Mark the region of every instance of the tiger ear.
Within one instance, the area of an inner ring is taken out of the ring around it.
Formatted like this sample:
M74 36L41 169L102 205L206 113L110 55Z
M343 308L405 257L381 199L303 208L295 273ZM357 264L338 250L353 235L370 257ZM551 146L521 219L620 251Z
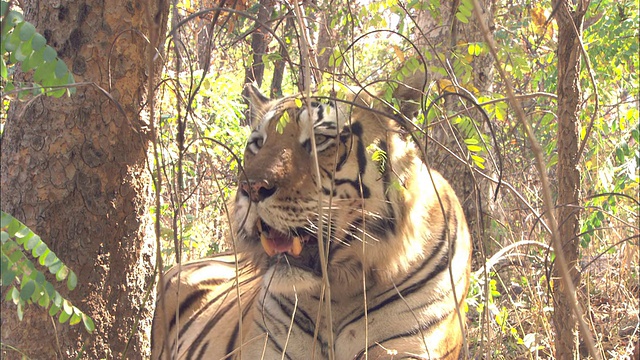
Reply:
M393 93L393 98L397 99L400 103L400 110L403 115L409 118L415 117L417 111L421 109L421 105L423 101L424 91L423 91L428 81L427 76L423 68L418 68L404 78L403 82L397 87Z
M247 123L251 126L252 130L257 124L260 118L267 112L268 104L270 103L270 99L263 95L255 84L256 83L249 83L244 86L242 94L248 104Z

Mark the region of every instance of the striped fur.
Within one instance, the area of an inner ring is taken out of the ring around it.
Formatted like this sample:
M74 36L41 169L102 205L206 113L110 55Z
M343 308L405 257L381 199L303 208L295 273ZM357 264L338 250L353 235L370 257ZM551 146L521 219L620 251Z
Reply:
M317 98L308 103L291 97L271 102L254 89L251 96L252 133L248 142L233 211L239 271L236 276L235 257L228 255L202 260L171 269L164 277L164 297L159 297L152 333L152 359L329 359L332 353L336 359L457 359L461 350L463 333L458 317L468 290L470 267L470 239L463 213L455 194L439 174L426 168L417 151L395 121L372 109L383 108L367 96L354 94L350 103L327 102ZM323 271L318 243L328 244L328 267ZM329 290L331 298L331 318L323 297ZM314 164L314 141L319 165L319 177ZM331 287L323 287L323 273Z

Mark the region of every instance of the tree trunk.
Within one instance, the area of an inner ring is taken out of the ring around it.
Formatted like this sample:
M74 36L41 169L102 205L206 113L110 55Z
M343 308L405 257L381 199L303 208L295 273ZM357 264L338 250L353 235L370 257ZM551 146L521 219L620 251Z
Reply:
M279 46L279 50L280 58L274 61L274 68L272 80L270 88L270 97L273 98L283 97L282 84L284 77L285 67L289 60L288 55L287 46L284 41ZM286 17L283 33L283 41L285 36L294 36L295 28L295 18L291 15Z
M245 83L249 83L256 82L260 87L262 83L264 75L264 64L262 56L266 54L268 44L270 37L268 32L265 28L267 25L270 18L271 0L259 0L257 20L251 40L251 44L253 59L251 66L246 69L245 74Z
M579 131L578 126L581 92L579 80L581 49L579 38L582 33L582 25L589 1L580 0L575 9L569 9L565 1L553 0L553 5L558 26L558 113L558 135L557 139L558 159L558 210L557 214L558 224L558 237L562 242L562 249L555 249L563 252L574 287L578 287L580 278L577 263L579 252L579 239L576 235L580 232L579 217L580 174L578 167L578 151ZM553 317L556 334L555 346L557 359L579 359L577 321L569 302L571 297L559 279L554 284L554 310ZM554 275L557 279L560 275L560 267L554 266Z
M318 60L318 67L321 72L325 72L330 70L329 63L330 58L333 53L334 45L334 30L330 28L330 25L327 20L329 8L324 11L319 11L318 30L318 36L316 48L316 52Z
M58 52L72 70L77 82L93 82L109 93L112 100L94 86L81 86L71 98L55 99L42 96L28 103L12 102L2 143L1 204L3 211L13 215L39 234L61 260L78 274L78 287L70 294L61 283L57 290L95 320L96 330L91 336L79 325L60 324L37 306L28 306L22 323L18 320L14 304L2 302L2 342L20 350L33 359L104 358L141 359L149 347L148 335L154 302L152 292L155 243L149 232L149 204L151 189L148 155L150 141L149 120L140 115L147 96L146 88L149 65L147 60L148 38L156 48L164 36L168 11L168 1L150 1L156 8L148 9L147 2L115 1L76 1L31 0L23 2L25 16ZM20 358L20 354L2 346L2 359Z

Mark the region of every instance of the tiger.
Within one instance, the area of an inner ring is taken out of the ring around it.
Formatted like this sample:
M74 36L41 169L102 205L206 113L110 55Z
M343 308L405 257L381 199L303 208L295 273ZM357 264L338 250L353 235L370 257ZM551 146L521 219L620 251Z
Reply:
M271 100L253 86L247 86L250 129L231 214L235 252L175 266L164 275L152 326L152 359L459 359L464 342L464 305L469 285L471 261L471 240L461 205L449 184L441 175L427 166L400 115L389 110L390 105L363 89L349 89L346 100L302 94Z

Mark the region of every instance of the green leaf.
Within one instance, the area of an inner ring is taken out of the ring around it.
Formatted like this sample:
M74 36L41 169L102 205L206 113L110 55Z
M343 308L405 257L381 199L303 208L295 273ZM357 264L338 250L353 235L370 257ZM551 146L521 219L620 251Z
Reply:
M41 48L37 50L34 49L34 51L31 55L28 60L28 64L30 68L34 68L36 69L44 64L44 48Z
M20 293L15 286L13 286L11 292L11 298L14 303L14 304L18 304L20 301Z
M53 317L54 316L60 311L60 307L58 306L54 303L52 303L50 308L49 309L49 315Z
M56 60L57 56L57 54L55 50L50 46L48 44L45 48L43 56L44 61L47 62L53 62Z
M40 83L44 86L50 86L50 83L56 79L53 74L56 64L55 62L45 62L37 68L33 76L34 80L35 81Z
M48 251L48 249L47 245L43 242L41 242L37 247L33 249L32 254L35 257L33 258L38 258L44 254L47 249Z
M8 77L8 70L6 64L4 60L4 57L0 57L0 77L3 79L7 79Z
M471 157L477 167L481 169L485 169L484 163L485 161L485 159L479 156L475 155L472 154Z
M72 271L70 271L69 274L67 281L67 286L69 290L73 290L76 288L77 284L77 278L76 274Z
M36 286L35 282L32 280L28 280L30 281L25 282L22 287L20 293L20 298L22 301L26 301L30 299L33 294L35 290Z
M6 51L11 52L15 51L20 45L22 42L19 36L19 31L20 30L16 29L14 31L9 34L6 38L5 43L5 47Z
M35 279L36 284L40 287L45 286L43 285L47 282L46 281L44 274L41 272L36 270L36 274ZM42 288L41 290L43 290Z
M63 301L63 305L62 307L63 311L69 315L72 315L73 313L73 307L71 303L68 300L64 299Z
M56 258L56 260L52 265L48 267L51 274L57 274L60 269L61 269L63 265L61 261L60 260Z
M57 59L57 61L54 72L56 78L60 79L64 79L64 80L66 84L68 70L67 66L64 62L63 60Z
M62 297L59 292L55 291L55 293L53 297L53 302L58 308L62 308L64 299Z
M41 266L45 266L45 261L50 252L50 249L47 248L45 252L41 255L39 257L38 261Z
M464 16L461 12L457 12L455 15L458 20L462 23L467 24L469 20L468 19L468 18Z
M57 261L58 259L56 255L53 251L50 251L46 256L44 263L44 266L49 267Z
M12 263L16 263L25 258L19 246L15 246L17 247L13 248L13 252L9 255L9 259L10 259ZM9 244L11 243L6 243Z
M25 242L27 242L34 237L35 233L34 235L28 228L24 227L23 229L26 229L28 232L28 234L24 236L20 237L16 235L18 234L15 235L17 244L25 246Z
M14 280L16 276L16 274L11 268L12 263L9 260L3 253L2 256L2 263L1 270L2 274L1 275L2 283L2 287L10 285Z
M81 322L81 316L77 313L74 311L74 312L70 319L69 324L71 325L75 325ZM78 310L75 308L74 308L74 310ZM77 311L81 313L79 310Z
M64 311L61 311L59 317L59 322L62 324L64 324L71 316L72 315Z
M43 49L46 44L46 39L41 34L37 33L33 36L32 43L32 47L34 51L38 51L42 49Z
M91 317L87 316L86 314L82 314L81 316L86 330L90 333L94 333L93 332L95 329L95 325Z
M36 32L35 28L31 23L27 22L23 22L21 28L20 26L19 36L22 41L25 42L29 40L33 37Z
M59 89L52 90L47 92L46 94L55 98L59 98L63 96L66 92L67 94L67 89L65 88L57 88Z
M9 218L6 224L1 225L6 228L7 233L12 237L20 230L24 227L18 220L8 215Z
M37 246L38 246L42 243L41 238L37 235L35 235L28 240L24 246L25 250L32 250Z
M45 291L44 291L38 302L38 305L46 309L49 306L50 302L50 298L47 292Z
M55 296L56 292L53 286L50 282L46 282L44 286L44 289L51 299L52 298Z
M30 229L25 226L24 226L15 232L14 237L19 238L29 238L33 236L34 235L31 231Z
M17 314L20 321L24 320L23 319L24 314L23 303L21 300L17 305Z
M5 18L5 21L9 24L13 24L14 26L24 21L24 19L23 15L13 10L10 10L7 14Z
M63 265L56 273L56 279L59 281L61 281L68 277L69 271L69 270L66 265Z
M12 286L8 289L10 290L6 292L5 298L4 302L5 301L7 302L12 301L12 290L14 286Z
M289 114L285 111L280 118L277 124L276 125L276 130L279 134L283 134L285 126L289 123L290 119L289 118Z

